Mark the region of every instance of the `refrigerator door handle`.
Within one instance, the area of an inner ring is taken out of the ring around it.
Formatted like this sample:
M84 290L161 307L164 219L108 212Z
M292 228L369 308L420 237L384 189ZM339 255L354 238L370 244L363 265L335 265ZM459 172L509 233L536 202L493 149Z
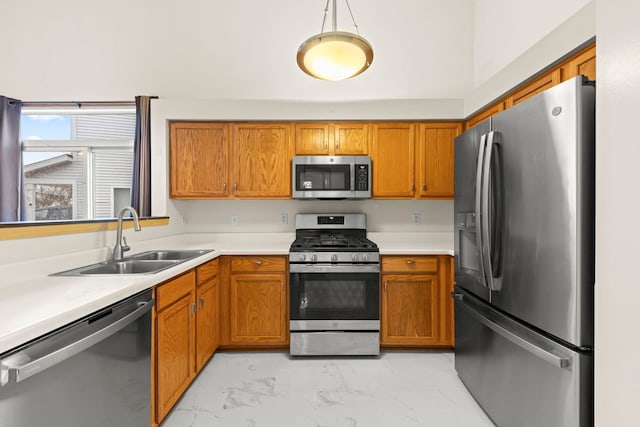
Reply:
M499 167L491 168L495 157L496 162L499 156L494 154L498 149L498 145L500 136L499 132L492 131L488 133L485 154L483 159L484 163L482 169L482 184L480 209L481 215L481 228L482 240L484 244L481 248L482 256L481 260L485 274L485 279L490 290L498 292L501 288L501 282L493 279L498 277L499 270L498 267L499 255L495 253L500 250L501 233L499 231L503 224L497 225L494 220L499 219L501 208L499 207L502 203L501 197L500 178L497 174L501 173ZM499 237L492 241L492 234ZM494 209L491 209L493 204Z
M482 197L483 181L483 170L485 151L487 140L487 135L483 134L480 139L476 169L475 196L475 207L476 229L476 245L478 252L480 271L483 278L483 285L486 286L488 285L485 272L484 263L483 245L482 218L482 208L483 202Z
M524 338L517 335L490 318L486 317L469 304L464 301L464 295L457 294L453 297L460 302L460 306L466 310L477 320L504 338L534 355L558 368L567 368L570 364L571 358L559 356L530 342Z

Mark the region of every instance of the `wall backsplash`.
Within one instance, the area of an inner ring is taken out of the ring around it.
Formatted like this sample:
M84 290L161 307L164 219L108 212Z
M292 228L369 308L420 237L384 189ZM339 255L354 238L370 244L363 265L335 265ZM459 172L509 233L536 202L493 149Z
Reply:
M300 213L340 213L361 212L367 214L367 230L377 232L410 232L453 231L453 200L424 201L420 200L368 200L356 201L346 200L328 201L306 200L235 200L183 201L173 200L174 207L183 218L171 218L177 222L184 221L186 232L295 232L295 214ZM287 214L288 224L282 224L282 214ZM414 224L414 214L418 214L420 223ZM233 216L238 220L233 224Z

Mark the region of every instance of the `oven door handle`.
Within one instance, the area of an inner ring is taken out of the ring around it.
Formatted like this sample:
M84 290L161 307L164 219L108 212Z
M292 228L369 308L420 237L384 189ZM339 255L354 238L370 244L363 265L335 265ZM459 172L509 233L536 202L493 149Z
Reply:
M370 264L350 264L346 265L342 264L290 264L289 269L290 273L369 273L380 273L380 264L376 263Z

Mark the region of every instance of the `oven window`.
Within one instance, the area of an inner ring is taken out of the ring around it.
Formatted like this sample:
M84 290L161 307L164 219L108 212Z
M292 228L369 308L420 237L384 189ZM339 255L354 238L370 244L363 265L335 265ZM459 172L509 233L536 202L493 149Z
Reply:
M348 191L351 189L350 180L350 165L296 165L296 191Z
M363 274L357 273L336 274L332 273L296 273L291 275L291 304L290 311L292 320L379 320L379 275L368 273Z

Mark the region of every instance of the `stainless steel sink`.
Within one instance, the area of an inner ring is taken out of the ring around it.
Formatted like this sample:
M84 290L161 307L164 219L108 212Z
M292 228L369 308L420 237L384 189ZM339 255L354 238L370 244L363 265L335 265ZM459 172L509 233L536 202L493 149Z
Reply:
M212 250L157 250L144 252L121 260L114 260L88 265L73 269L52 274L52 276L75 276L98 275L119 275L142 274L152 274L177 265L188 260L204 254Z
M155 251L149 251L133 255L129 258L140 260L178 260L180 261L190 259L204 254L211 251L209 250L157 250Z

